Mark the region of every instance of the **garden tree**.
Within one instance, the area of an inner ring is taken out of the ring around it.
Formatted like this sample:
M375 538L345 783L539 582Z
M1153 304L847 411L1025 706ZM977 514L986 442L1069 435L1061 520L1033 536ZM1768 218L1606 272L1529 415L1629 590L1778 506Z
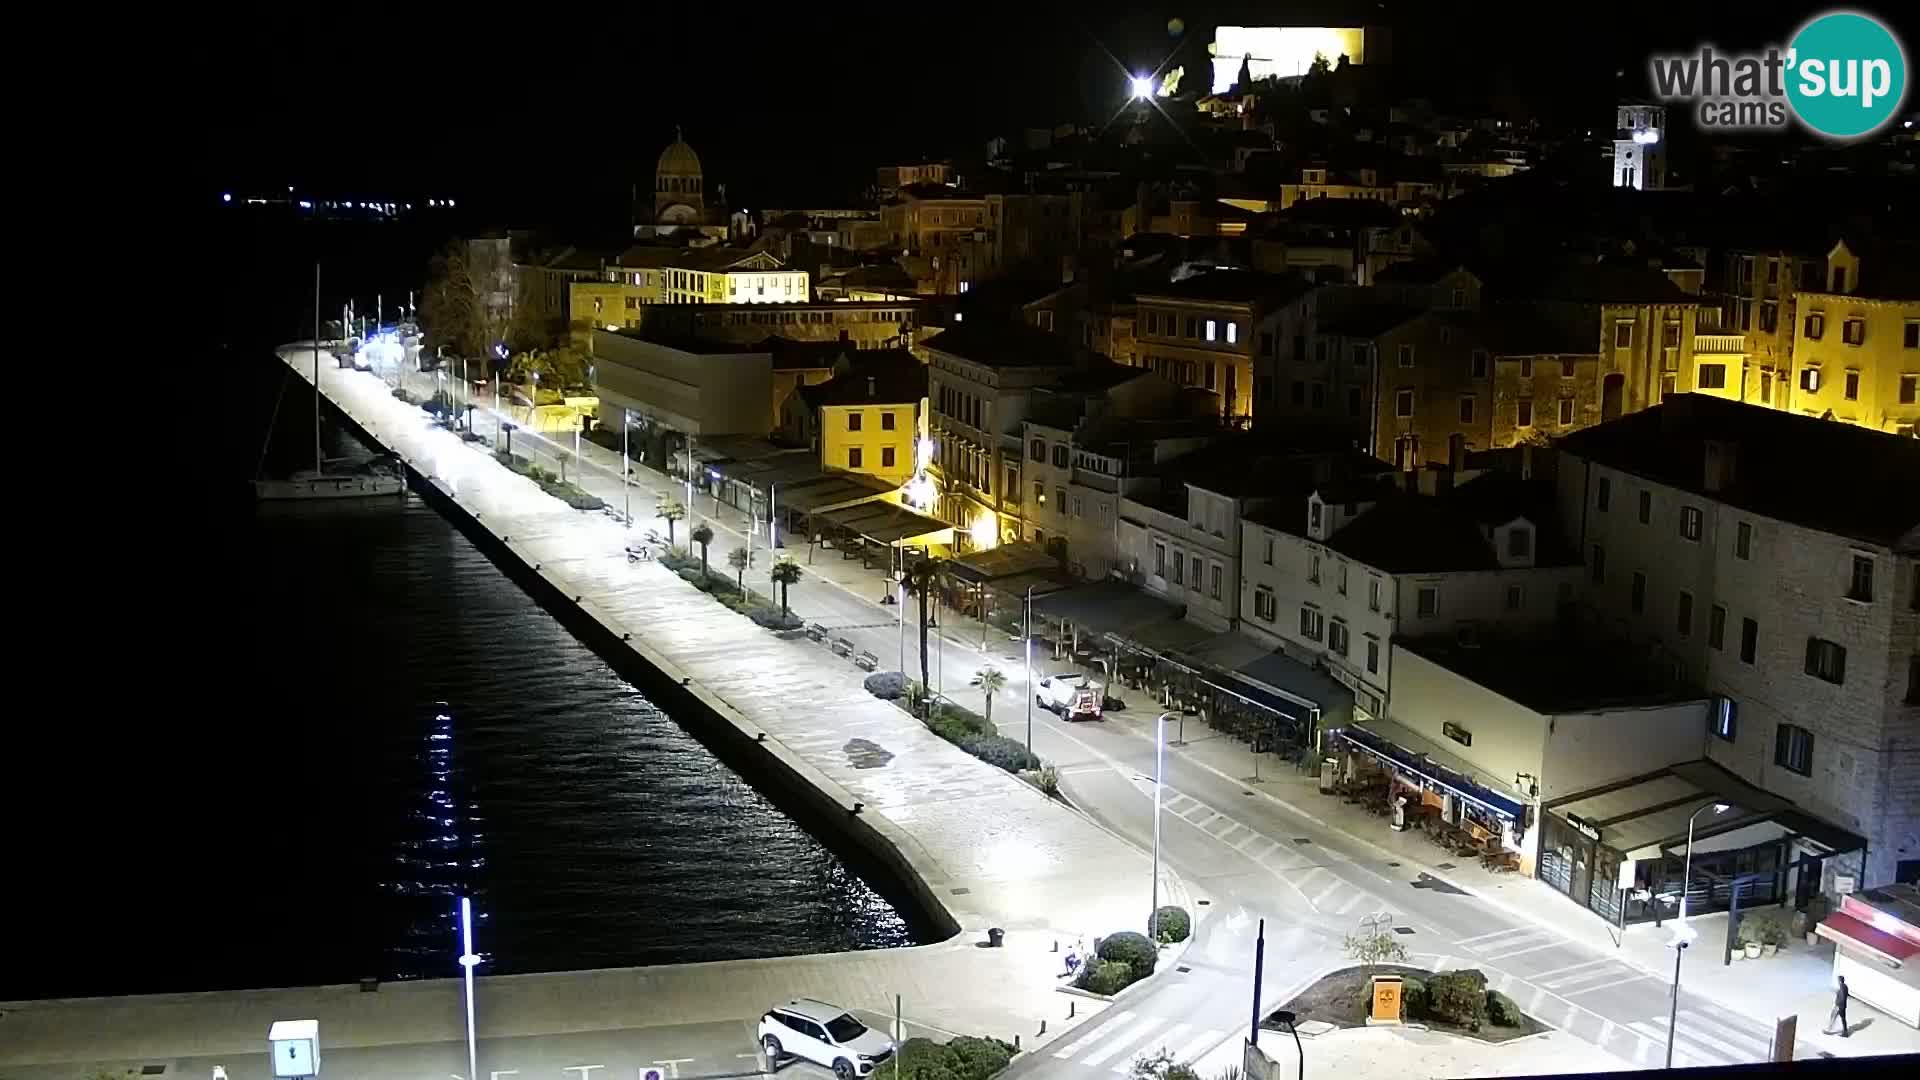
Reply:
M1343 941L1343 947L1349 957L1367 966L1369 973L1380 963L1404 963L1408 958L1407 948L1390 930L1369 930L1346 936Z
M703 522L690 530L690 541L699 545L701 552L701 567L703 580L709 575L708 562L708 548L714 537L713 531L707 523Z
M674 544L674 522L686 517L686 509L678 501L663 495L657 502L656 509L657 516L661 517L666 522L669 535L669 548Z
M1006 684L1006 676L996 668L988 665L975 673L984 696L984 716L990 725L992 721L992 712L995 696Z
M513 354L507 369L508 378L516 382L530 383L537 374L539 383L555 390L585 385L587 364L584 356L570 345L547 350L533 349Z
M910 567L906 583L910 591L919 598L919 655L923 687L931 687L928 658L930 595L936 586L940 573L940 561L929 558L923 558ZM930 694L922 700L931 701Z
M448 346L467 356L490 355L494 345L506 341L510 335L512 305L501 301L506 291L499 278L500 270L476 263L466 242L455 240L431 260L420 307L422 324L432 344Z
M736 569L737 583L743 597L745 593L744 582L744 570L749 566L750 556L747 550L743 548L734 548L728 555L728 561L731 566Z
M775 562L770 571L771 580L780 587L783 617L789 614L788 603L791 585L802 578L802 568L790 558L782 558Z

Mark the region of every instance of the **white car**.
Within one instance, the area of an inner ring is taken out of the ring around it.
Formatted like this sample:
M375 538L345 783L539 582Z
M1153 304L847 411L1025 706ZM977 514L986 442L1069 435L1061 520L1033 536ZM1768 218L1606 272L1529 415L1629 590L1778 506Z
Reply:
M770 1069L777 1068L784 1057L796 1057L831 1069L838 1080L849 1080L870 1075L877 1065L891 1057L896 1048L889 1037L866 1026L844 1009L818 1000L799 998L769 1010L760 1020L757 1032Z
M1083 690L1099 688L1087 676L1078 672L1064 672L1040 678L1035 685L1035 703L1043 708L1065 715L1079 693Z

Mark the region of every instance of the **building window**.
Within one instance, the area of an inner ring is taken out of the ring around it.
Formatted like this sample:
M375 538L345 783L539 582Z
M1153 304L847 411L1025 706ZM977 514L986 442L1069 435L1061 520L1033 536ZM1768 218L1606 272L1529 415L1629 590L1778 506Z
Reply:
M1202 588L1203 578L1203 559L1199 556L1195 555L1191 557L1191 570L1190 587L1196 591Z
M1277 614L1275 595L1271 589L1265 586L1256 587L1254 598L1254 609L1256 617L1270 623L1274 622Z
M883 447L881 450L881 464L883 468L891 469L895 466L896 452L895 447Z
M1616 323L1614 334L1614 348L1619 349L1626 349L1632 346L1633 324L1629 321L1621 321Z
M1223 578L1223 567L1217 563L1210 565L1209 592L1211 598L1217 600L1221 598Z
M863 414L858 411L854 411L848 413L848 426L847 430L851 432L858 432L862 430Z
M1562 397L1559 401L1559 424L1568 426L1574 422L1574 399Z
M1701 539L1703 514L1700 508L1691 506L1686 506L1681 509L1680 526L1680 535L1686 540L1697 542Z
M1595 544L1592 549L1591 566L1593 584L1605 584L1605 550L1601 545Z
M1065 517L1068 513L1068 506L1066 493L1064 488L1056 487L1055 491L1056 507L1056 512Z
M1399 368L1414 368L1414 344L1400 344L1397 351L1397 360Z
M1817 392L1821 384L1820 369L1816 366L1810 366L1802 369L1800 377L1800 387L1803 392Z
M1920 320L1909 319L1904 322L1903 329L1903 348L1908 349L1920 348Z
M1844 683L1846 652L1844 647L1834 642L1823 639L1810 637L1807 642L1805 658L1805 673L1835 684Z
M1333 619L1329 625L1328 640L1328 647L1330 652L1343 658L1347 656L1349 647L1349 633L1347 625L1339 619Z
M1644 612L1647 583L1646 573L1639 571L1632 573L1630 595L1630 608L1633 613L1640 614Z
M1379 641L1369 638L1366 643L1366 669L1369 674L1377 674L1378 670L1379 650Z
M1034 502L1037 505L1044 505L1046 501L1046 490L1044 482L1038 481L1033 482Z
M1804 336L1809 340L1820 340L1824 331L1824 317L1822 313L1815 312L1807 315L1804 320L1803 328Z
M1571 357L1564 357L1561 362L1561 374L1563 378L1572 379L1575 375L1575 360Z
M1709 724L1711 733L1724 741L1732 742L1736 740L1737 724L1737 707L1733 699L1717 696L1710 703Z
M1736 532L1734 550L1736 557L1742 560L1751 560L1753 529L1751 523L1741 522L1736 525Z
M1204 340L1208 342L1212 342L1216 340L1217 332L1217 324L1216 320L1210 319L1205 320L1205 327Z
M1474 420L1474 412L1475 398L1471 396L1462 396L1459 400L1459 421L1463 424L1471 424Z
M1534 359L1531 357L1522 357L1519 362L1520 368L1520 377L1524 379L1531 379L1534 375Z
M1343 562L1338 565L1336 585L1336 590L1339 595L1346 595L1348 590L1348 565Z
M1053 445L1052 460L1054 467L1064 469L1069 467L1070 463L1069 447L1067 443L1063 442Z
M1317 585L1321 583L1321 557L1317 554L1311 554L1309 558L1309 568L1308 579L1309 583Z
M1855 318L1848 318L1843 321L1843 342L1848 345L1857 346L1863 344L1865 323L1863 319Z
M1508 539L1508 557L1523 559L1531 556L1531 533L1529 529L1516 527L1509 530Z
M1638 494L1638 522L1643 525L1650 524L1651 514L1651 493L1647 490L1641 490Z
M1434 586L1423 586L1418 589L1417 594L1416 612L1419 617L1428 618L1437 616L1438 604L1438 588Z
M1191 339L1199 336L1199 320L1197 316L1189 316L1186 320L1186 328L1185 337Z
M1083 518L1083 498L1077 494L1072 496L1073 514L1074 518Z
M1185 577L1185 558L1183 553L1175 551L1172 555L1170 562L1172 572L1171 583L1175 585L1183 585Z
M1274 565L1274 552L1275 544L1273 536L1269 535L1264 538L1263 553L1263 564L1270 566Z
M1410 389L1400 389L1395 392L1395 418L1412 418L1414 410L1414 391Z
M1741 632L1740 658L1743 663L1754 664L1757 653L1758 623L1750 618L1743 618Z
M1369 610L1376 612L1381 611L1381 581L1377 578L1369 578L1369 598L1368 602Z
M882 431L891 431L896 430L895 414L891 411L883 411L880 413L881 427Z
M1814 739L1813 732L1794 724L1782 723L1777 728L1774 761L1776 765L1804 776L1810 776Z
M1154 576L1164 579L1166 575L1167 550L1164 544L1156 543L1154 547Z
M1230 344L1237 344L1238 333L1237 332L1237 322L1231 321L1226 323L1225 330L1226 341Z
M1524 605L1524 586L1520 584L1509 584L1505 591L1505 610L1510 611L1520 611Z
M1856 370L1849 370L1844 373L1843 386L1843 395L1846 400L1857 401L1859 397L1860 381L1860 373Z
M1471 365L1470 374L1472 378L1477 379L1485 378L1488 372L1489 362L1489 355L1486 350L1475 348L1471 355Z
M1726 365L1717 363L1700 365L1698 372L1697 386L1704 389L1724 389L1726 382Z
M1873 574L1874 564L1871 557L1856 554L1852 556L1849 588L1845 596L1851 600L1869 602L1873 601Z
M1898 392L1898 403L1904 405L1913 405L1920 401L1920 374L1902 374L1899 379Z
M1682 637L1690 637L1692 630L1693 604L1693 597L1691 593L1684 591L1678 593L1676 612L1676 633Z
M1610 503L1610 491L1611 485L1609 477L1603 476L1597 479L1596 492L1596 509L1601 512L1608 511Z
M849 468L856 470L862 468L862 461L863 457L862 448L856 447L848 449L848 456Z
M1324 617L1319 611L1304 606L1300 612L1300 634L1305 639L1318 642L1322 640L1324 629Z
M1727 612L1722 605L1713 605L1710 610L1710 616L1708 634L1708 646L1721 651L1724 647L1724 637Z

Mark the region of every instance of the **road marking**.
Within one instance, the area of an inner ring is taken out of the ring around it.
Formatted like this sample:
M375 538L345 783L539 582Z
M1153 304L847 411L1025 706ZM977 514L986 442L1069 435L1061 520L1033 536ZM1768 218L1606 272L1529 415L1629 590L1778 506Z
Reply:
M1309 903L1317 909L1326 898L1339 891L1349 887L1345 882L1336 878L1334 883L1310 899Z
M1551 981L1558 976L1596 965L1603 965L1611 962L1611 958L1605 957L1600 957L1533 974L1530 978L1550 986L1557 984Z
M1698 1029L1697 1018L1683 1013L1683 1026L1677 1031L1676 1044L1691 1043L1704 1050L1710 1051L1715 1056L1724 1055L1726 1064L1737 1064L1745 1060L1743 1052L1740 1048L1713 1035L1701 1033ZM1665 1037L1668 1028L1666 1016L1657 1016L1649 1022ZM1696 1057L1702 1056L1696 1052Z
M1616 973L1614 978L1597 982L1592 985L1558 992L1565 997L1571 998L1576 996L1623 985L1632 981L1647 980L1661 982L1665 981L1647 973L1632 970Z
M1111 1072L1124 1075L1132 1072L1136 1061L1143 1057L1150 1056L1153 1049L1164 1049L1167 1040L1178 1038L1190 1029L1191 1025L1184 1023L1177 1023L1163 1032L1160 1039L1150 1041L1141 1047L1133 1054L1126 1057L1111 1067Z
M1098 1066L1116 1055L1124 1052L1151 1034L1153 1030L1163 1022L1161 1018L1149 1016L1117 1036L1106 1046L1082 1059L1082 1064L1089 1066Z
M1472 943L1485 941L1489 939L1518 934L1529 935L1540 932L1539 928L1521 927L1511 927L1458 940L1453 944L1470 947Z
M1055 1058L1069 1058L1111 1031L1122 1025L1136 1015L1130 1009L1121 1012L1110 1020L1055 1053Z
M1658 1026L1646 1021L1634 1021L1628 1026L1652 1042L1656 1053L1662 1052L1666 1044L1667 1037L1664 1025ZM1674 1055L1677 1063L1683 1063L1683 1059L1690 1060L1699 1064L1723 1064L1713 1059L1703 1058L1690 1047L1685 1045L1680 1041L1676 1041Z
M1219 1044L1227 1036L1219 1030L1207 1029L1191 1040L1174 1054L1174 1061L1183 1064L1190 1064Z
M1253 833L1233 846L1236 850L1246 854L1246 846L1250 843L1256 841L1265 842L1269 849L1256 856L1250 854L1249 857L1257 860L1262 859L1278 847L1273 841L1258 833Z
M1228 828L1217 834L1215 838L1220 842L1224 844L1230 844L1229 837L1233 836L1236 831L1245 829L1245 826L1235 822L1230 824Z
M1771 1038L1757 1032L1743 1029L1729 1019L1696 1009L1683 1009L1681 1015L1689 1024L1701 1024L1711 1029L1716 1029L1733 1045L1745 1045L1748 1053L1758 1060L1766 1060L1771 1050Z
M1506 960L1519 956L1550 949L1561 947L1567 943L1557 940L1552 940L1541 944L1533 945L1508 952L1495 954L1490 951L1482 954L1493 960Z

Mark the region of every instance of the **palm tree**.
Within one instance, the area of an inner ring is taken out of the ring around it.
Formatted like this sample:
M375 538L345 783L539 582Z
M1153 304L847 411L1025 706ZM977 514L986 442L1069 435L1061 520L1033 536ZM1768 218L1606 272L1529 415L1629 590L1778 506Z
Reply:
M737 583L743 598L746 591L744 587L744 571L749 564L750 556L747 550L743 548L736 548L728 553L728 562L737 571Z
M788 614L788 599L791 585L802 578L802 568L790 558L782 558L773 565L770 571L771 578L781 588L782 617Z
M922 677L921 685L928 688L932 686L929 669L929 598L939 578L939 561L929 558L923 558L909 567L907 583L909 590L919 597L919 654ZM930 693L922 700L931 701Z
M996 695L1006 684L1006 676L996 668L988 665L975 673L984 695L985 719L991 725L993 704Z
M656 508L657 515L666 521L669 533L669 548L674 544L674 522L686 516L686 510L678 501L662 495L657 503Z
M701 552L702 580L708 576L708 547L714 537L713 531L707 523L703 522L690 530L690 540L700 546Z

